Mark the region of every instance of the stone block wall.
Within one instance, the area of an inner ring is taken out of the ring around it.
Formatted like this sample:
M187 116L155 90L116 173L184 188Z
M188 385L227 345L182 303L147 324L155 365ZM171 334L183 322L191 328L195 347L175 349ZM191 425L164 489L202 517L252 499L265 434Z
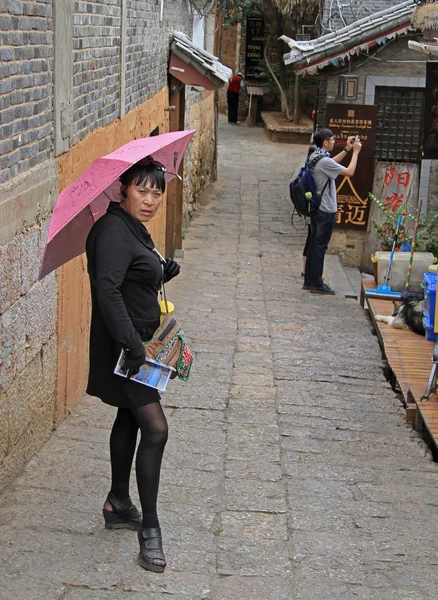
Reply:
M214 112L215 92L206 92L205 96L198 97L197 101L193 99L186 112L186 129L196 129L197 133L193 137L185 156L185 170L186 176L184 180L184 223L187 227L191 215L197 208L203 191L212 180L212 174L215 158L215 123L211 116Z
M39 263L47 234L51 209L57 194L57 170L55 160L50 160L38 166L0 186L0 424L0 489L9 482L14 475L22 469L27 461L50 435L53 427L57 360L56 330L57 287L54 273L38 282Z

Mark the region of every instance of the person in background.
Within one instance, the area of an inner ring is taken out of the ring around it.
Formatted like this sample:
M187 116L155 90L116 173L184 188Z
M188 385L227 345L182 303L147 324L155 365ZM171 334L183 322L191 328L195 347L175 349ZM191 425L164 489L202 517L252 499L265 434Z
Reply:
M307 236L305 244L302 255L302 269L301 276L304 277L305 275L305 269L307 257L308 250L310 243L311 236L311 232L310 217L305 217L305 222L307 226ZM309 148L306 160L306 162L316 149L316 147L313 143Z
M87 238L86 250L91 288L92 308L90 339L88 393L117 408L117 413L110 436L111 488L102 509L106 528L111 529L127 528L137 531L140 547L139 562L144 569L162 573L166 565L157 510L157 499L162 458L168 434L167 422L160 403L160 395L156 389L131 381L129 377L137 373L146 360L144 342L150 340L160 323L160 310L157 295L162 282L166 282L180 273L180 266L169 258L163 264L156 252L153 241L146 227L160 208L165 190L165 167L148 156L130 168L120 176L120 202L111 202L105 215L95 222ZM132 502L129 491L131 468L135 455L137 484L142 510L142 516ZM126 379L113 373L122 349L126 352L124 367L129 371ZM136 445L139 429L141 436L137 451Z
M227 90L228 119L228 123L238 124L238 111L239 97L240 91L245 89L245 86L243 78L243 74L240 72L230 80Z
M317 154L323 157L313 167L312 172L318 194L322 194L320 207L311 214L311 231L310 242L308 247L303 289L308 290L312 293L334 295L335 291L323 282L322 278L325 254L327 250L335 224L337 211L336 178L341 174L347 177L352 177L355 172L359 155L362 145L358 136L348 138L345 147L332 159L330 154L333 150L335 145L335 138L331 129L320 129L315 132L313 140L316 148L309 161ZM352 151L349 166L345 167L339 163Z

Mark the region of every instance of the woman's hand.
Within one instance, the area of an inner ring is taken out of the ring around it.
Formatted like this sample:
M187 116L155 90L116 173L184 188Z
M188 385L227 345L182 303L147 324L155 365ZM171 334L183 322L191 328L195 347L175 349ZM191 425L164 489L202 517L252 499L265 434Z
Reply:
M144 345L135 350L125 350L125 356L124 360L123 369L128 370L127 376L129 378L135 375L139 372L141 366L144 364L146 356Z
M169 258L167 258L163 269L164 273L164 279L165 283L166 283L175 277L180 273L180 265L175 261Z

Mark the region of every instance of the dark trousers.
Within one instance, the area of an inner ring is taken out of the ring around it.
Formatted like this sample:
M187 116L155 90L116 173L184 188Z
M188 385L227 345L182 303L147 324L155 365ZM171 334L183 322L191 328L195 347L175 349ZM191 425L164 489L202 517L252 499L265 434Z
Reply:
M332 234L336 219L336 213L326 213L318 209L311 217L311 236L309 246L307 253L304 284L313 287L321 287L323 283L322 277L324 265L324 259Z
M309 247L311 238L311 227L309 223L308 228L308 232L305 244L303 251L303 257L307 257Z
M239 93L235 92L227 92L228 116L228 122L237 123L239 97Z

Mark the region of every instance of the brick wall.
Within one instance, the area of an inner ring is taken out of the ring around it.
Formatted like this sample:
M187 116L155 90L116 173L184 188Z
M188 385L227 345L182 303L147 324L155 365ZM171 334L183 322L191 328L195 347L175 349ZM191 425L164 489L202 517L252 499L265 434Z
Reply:
M52 0L41 0L37 2L27 2L19 0L0 0L0 184L35 166L41 164L54 154L51 146L53 132L51 99L52 91L53 61L53 37Z
M166 85L167 79L169 36L172 30L178 30L191 35L192 27L192 17L187 10L187 4L183 2L164 2L163 22L159 22L160 10L160 2L154 3L150 2L128 1L127 25L126 60L126 111L130 111L133 107L150 98Z
M83 138L88 132L104 126L117 118L120 114L120 27L121 5L120 0L74 1L73 24L73 142Z

